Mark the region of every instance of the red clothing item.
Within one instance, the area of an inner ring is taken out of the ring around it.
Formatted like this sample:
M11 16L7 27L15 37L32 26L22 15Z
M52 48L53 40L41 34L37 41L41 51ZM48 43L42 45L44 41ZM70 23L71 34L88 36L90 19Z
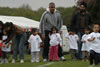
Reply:
M58 45L54 46L50 46L49 49L49 60L52 61L52 60L57 61L59 60L58 53Z
M2 52L0 47L0 58L2 56Z

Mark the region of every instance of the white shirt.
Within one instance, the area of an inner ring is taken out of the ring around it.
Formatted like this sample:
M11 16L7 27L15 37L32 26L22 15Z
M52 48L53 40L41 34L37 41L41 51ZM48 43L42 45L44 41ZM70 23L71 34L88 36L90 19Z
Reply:
M33 33L29 38L28 42L31 44L31 52L35 52L40 51L39 45L40 41L41 43L42 41L39 35L35 35L34 37Z
M65 36L69 41L69 43L70 49L74 49L78 50L78 46L77 42L79 38L78 35L75 34L73 35L66 34Z
M10 52L11 50L11 45L12 41L9 42L9 47L7 49L8 43L6 45L5 42L1 44L4 45L6 46L4 47L2 47L2 51L6 52ZM5 40L9 37L7 35L3 35L2 38L2 40Z
M60 34L58 33L54 33L56 34L52 34L48 37L50 37L50 46L55 46L60 44L61 45L62 40Z
M87 37L88 39L89 34L85 34L82 36L82 40L86 41L84 42L86 43L82 43L82 51L89 51L90 44L89 43Z
M88 37L88 39L95 37L96 38L92 41L89 41L90 45L90 50L94 50L95 52L100 53L100 33L96 32L98 33L92 32Z

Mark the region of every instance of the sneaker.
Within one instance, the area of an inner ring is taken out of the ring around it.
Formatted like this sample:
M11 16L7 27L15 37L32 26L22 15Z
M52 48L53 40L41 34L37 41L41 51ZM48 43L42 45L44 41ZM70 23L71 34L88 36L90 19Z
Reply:
M31 63L36 62L33 60L31 60Z
M3 60L2 58L1 64L5 62L4 58Z
M48 61L46 60L48 59L43 59L44 62Z
M14 60L13 58L12 63L15 63L15 59Z
M24 63L24 60L22 59L21 58L20 63Z
M61 59L62 61L66 61L66 60L62 55Z
M36 60L36 62L39 62L39 60Z
M96 65L93 64L88 67L94 67Z
M4 59L4 62L7 63L8 63L8 59Z

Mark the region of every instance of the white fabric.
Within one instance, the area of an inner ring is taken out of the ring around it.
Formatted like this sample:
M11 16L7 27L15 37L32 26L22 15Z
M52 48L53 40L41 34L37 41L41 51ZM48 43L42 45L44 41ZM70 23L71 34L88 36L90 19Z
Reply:
M4 45L6 46L4 47L2 47L2 51L6 52L10 52L11 50L11 45L12 41L9 42L9 47L7 49L8 43L6 45L5 42L1 44ZM3 35L2 38L2 40L5 40L9 37L7 35Z
M40 50L39 45L40 41L41 43L42 41L39 35L35 35L34 37L33 33L29 38L28 42L31 44L31 52L41 51Z
M90 34L85 34L82 36L82 40L86 41L84 42L86 43L82 43L82 51L89 51L90 44L89 43L87 39L89 35Z
M88 39L96 37L95 38L93 41L89 41L89 42L91 46L90 45L90 50L94 50L95 52L100 53L100 33L96 32L98 33L92 32L88 37Z
M52 34L48 37L50 37L50 46L54 46L60 44L60 46L62 41L61 37L59 33L54 33L56 34Z
M69 41L69 43L70 49L74 49L78 50L78 46L77 42L79 38L78 35L75 34L73 35L66 34L65 36Z

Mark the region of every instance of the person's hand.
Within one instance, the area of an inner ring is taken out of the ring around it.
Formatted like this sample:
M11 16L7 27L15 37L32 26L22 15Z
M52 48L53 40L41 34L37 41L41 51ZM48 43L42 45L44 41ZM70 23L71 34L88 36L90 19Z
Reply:
M92 40L95 40L95 37L93 37Z
M86 41L84 40L81 41L84 43L86 43Z
M45 40L45 35L42 35L42 39Z

